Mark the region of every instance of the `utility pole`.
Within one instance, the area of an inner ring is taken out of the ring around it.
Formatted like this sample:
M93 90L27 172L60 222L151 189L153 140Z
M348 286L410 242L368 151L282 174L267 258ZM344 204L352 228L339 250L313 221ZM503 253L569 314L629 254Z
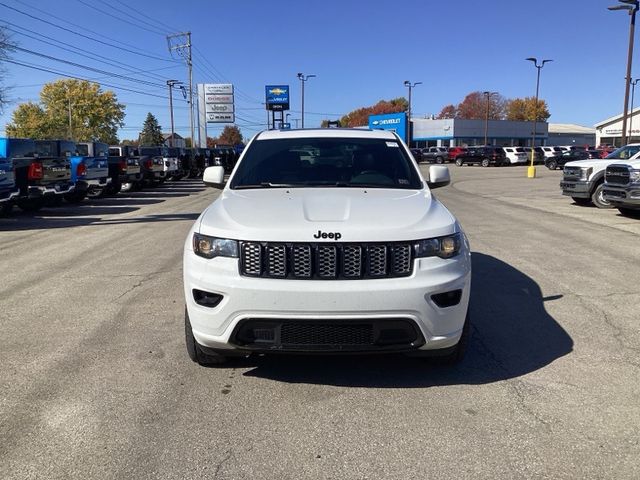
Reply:
M191 140L191 147L195 147L194 115L193 110L193 92L192 57L192 51L191 32L184 32L167 36L168 47L171 54L175 51L181 57L185 59L188 70L189 81L188 94Z
M170 143L169 141L171 147L175 147L174 136L174 124L173 107L172 94L172 90L174 86L183 83L176 80L167 80L167 84L169 89L169 100L170 112L171 132Z
M416 86L422 84L422 82L416 82L412 83L408 80L404 80L404 84L408 89L408 113L406 139L406 143L409 148L411 145L411 136L412 132L411 125L411 117L412 95L412 89Z
M301 83L301 119L302 129L304 129L304 109L305 89L305 84L308 79L316 77L316 74L306 75L302 73L297 73L297 77L298 77Z
M490 107L490 97L497 94L497 92L484 91L482 95L485 95L487 100L486 107L485 123L484 138L484 145L487 146L488 144L488 123Z

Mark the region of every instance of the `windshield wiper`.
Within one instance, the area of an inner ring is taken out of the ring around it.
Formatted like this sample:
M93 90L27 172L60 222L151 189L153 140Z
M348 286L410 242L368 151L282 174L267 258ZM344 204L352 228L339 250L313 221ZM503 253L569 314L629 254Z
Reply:
M259 184L250 184L238 185L232 188L237 189L248 189L269 188L280 188L299 187L304 185L298 184L282 183L262 182Z

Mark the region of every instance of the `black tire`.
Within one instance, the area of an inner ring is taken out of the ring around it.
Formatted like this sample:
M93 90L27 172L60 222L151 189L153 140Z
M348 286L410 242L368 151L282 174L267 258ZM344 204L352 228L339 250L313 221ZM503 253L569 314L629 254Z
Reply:
M463 166L463 161L461 159L457 158L455 161L456 166Z
M489 167L490 163L490 160L486 158L484 158L483 160L482 158L481 165L483 167Z
M8 201L0 203L0 217L4 217L9 216L13 208L13 205L11 201Z
M591 203L591 199L589 198L571 197L574 202L578 205L584 206L592 204Z
M600 183L595 189L591 197L591 201L597 208L604 209L610 209L615 207L611 203L604 199L603 195L604 183Z
M185 339L188 356L192 361L204 366L220 365L225 363L227 361L227 357L213 352L205 353L201 348L194 338L187 310L185 306Z
M110 196L114 196L118 194L121 190L122 188L122 183L119 182L115 183L111 182L105 189L105 195Z
M76 204L81 202L85 199L87 195L87 191L78 192L80 191L74 191L63 195L64 199L69 203L71 203Z
M444 158L439 156L440 157L436 157L436 160L435 158L437 164L443 164L444 162Z
M45 199L45 206L48 207L61 207L63 204L63 195L59 194L54 194L56 195L48 195Z
M556 164L558 163L554 160L549 160L546 165L548 169L552 170L556 170L558 165Z
M617 207L617 208L622 216L633 218L640 218L640 210L623 207Z
M97 199L102 198L104 197L106 193L105 188L93 188L88 190L86 196L91 199Z
M44 206L45 202L44 198L40 197L41 198L25 199L17 200L17 204L20 209L26 212L35 212L40 210Z

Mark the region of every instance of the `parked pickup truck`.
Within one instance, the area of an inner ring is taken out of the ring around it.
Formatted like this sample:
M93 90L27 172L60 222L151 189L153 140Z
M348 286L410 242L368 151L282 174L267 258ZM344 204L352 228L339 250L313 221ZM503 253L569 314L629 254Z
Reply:
M166 173L164 167L164 160L166 147L160 146L148 146L144 147L139 147L141 170L144 182L153 185L164 182L166 179Z
M616 208L624 215L637 217L640 213L640 158L636 157L636 159L628 162L615 163L606 167L605 174L605 181L603 191L604 198Z
M28 148L25 151L23 143L18 143L13 139L9 140L10 139L0 139L0 216L4 216L10 212L13 206L13 202L18 198L20 192L15 180L15 176L12 156L19 156L31 154L33 156L33 149L29 153Z
M111 182L107 189L107 194L115 194L121 191L124 185L127 190L133 185L142 181L142 176L137 148L126 145L121 146L110 146L108 153L109 177L111 178Z
M604 198L603 194L605 170L607 166L622 161L633 160L640 157L640 143L625 145L616 150L603 159L592 159L568 162L564 165L563 178L560 184L563 195L571 197L577 205L586 205L592 203L599 208L613 208L612 204Z
M75 183L75 189L72 193L65 195L65 200L74 203L81 202L86 196L95 197L100 197L104 195L106 189L110 183L108 163L108 144L99 142L81 142L76 144L77 155L71 157L72 175L72 179Z
M16 184L21 192L15 203L24 211L36 211L43 207L46 201L50 199L54 201L61 200L61 196L75 190L71 178L70 156L75 150L75 144L69 142L68 148L60 152L55 152L48 149L40 149L37 143L29 139L15 139L3 139L7 144L7 158L12 158Z
M183 175L181 171L180 160L180 148L174 147L168 147L166 150L166 157L164 157L164 167L166 174L167 179L175 180L179 180Z

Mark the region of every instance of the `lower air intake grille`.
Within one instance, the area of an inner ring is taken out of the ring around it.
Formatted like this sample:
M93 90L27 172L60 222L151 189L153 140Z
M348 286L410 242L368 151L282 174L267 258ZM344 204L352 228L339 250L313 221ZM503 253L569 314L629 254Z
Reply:
M373 328L371 324L357 325L325 325L305 324L300 323L296 324L283 324L281 330L281 344L286 345L370 345L373 343Z

